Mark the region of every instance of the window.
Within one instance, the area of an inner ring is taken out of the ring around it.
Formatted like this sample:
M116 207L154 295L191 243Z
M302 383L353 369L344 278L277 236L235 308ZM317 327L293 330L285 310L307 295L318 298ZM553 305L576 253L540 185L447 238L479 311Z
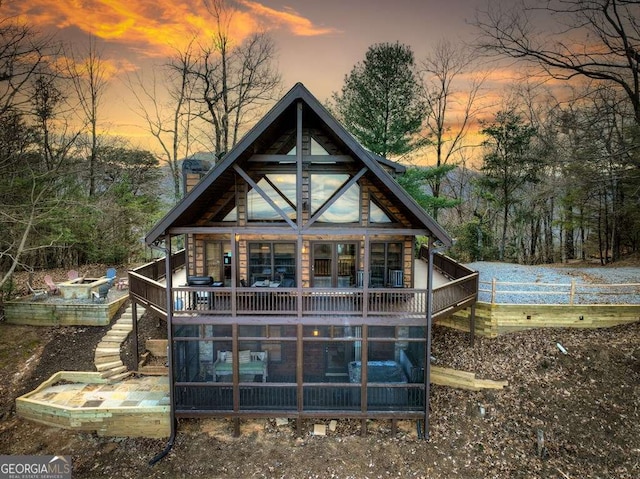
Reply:
M255 242L257 243L249 243L249 275L250 285L266 281L274 282L278 283L284 287L294 287L296 275L296 247L295 243Z
M356 223L360 221L360 189L358 185L354 184L345 192L339 197L335 201L320 217L317 221L328 223ZM348 174L327 174L313 173L311 176L311 210L313 215L339 191L350 178Z
M319 242L313 244L313 287L355 287L356 283L357 257L357 247L356 243L341 243Z
M391 219L383 209L376 203L372 200L370 201L369 222L377 224L385 224L392 223Z
M290 220L295 220L296 216L295 200L296 198L296 174L268 174L258 181L257 185L263 193L271 199L286 215ZM255 189L251 189L247 194L247 216L249 221L284 221L283 217L270 205L260 192Z
M401 242L372 242L370 252L370 287L403 287L402 245Z

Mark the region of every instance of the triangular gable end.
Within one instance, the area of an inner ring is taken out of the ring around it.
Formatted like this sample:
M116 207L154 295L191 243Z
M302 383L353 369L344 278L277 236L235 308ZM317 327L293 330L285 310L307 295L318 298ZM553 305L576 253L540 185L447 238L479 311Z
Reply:
M194 188L181 202L177 205L150 231L145 240L149 244L154 243L171 228L191 226L202 219L201 214L215 202L219 200L221 191L232 191L236 176L241 173L250 185L252 180L242 167L251 158L255 158L254 152L261 152L260 147L266 147L265 138L272 140L283 133L297 130L295 108L308 108L317 124L321 125L322 129L350 153L350 160L355 159L363 165L360 176L365 169L369 178L375 181L379 189L383 188L386 195L409 217L411 222L420 228L425 228L434 241L438 240L446 245L451 243L450 237L396 182L374 155L365 150L320 103L302 84L298 83L286 94ZM309 146L318 162L322 162L322 156L328 153L323 144L311 136L313 142ZM295 219L286 211L273 202L272 207L294 227ZM233 204L226 211L225 216L234 208ZM284 156L292 150L281 152ZM354 179L358 168L355 164ZM297 155L289 155L293 160Z

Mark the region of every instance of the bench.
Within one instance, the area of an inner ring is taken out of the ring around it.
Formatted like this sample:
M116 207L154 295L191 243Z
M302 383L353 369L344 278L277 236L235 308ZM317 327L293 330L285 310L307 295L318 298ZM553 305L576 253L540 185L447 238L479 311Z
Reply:
M239 358L238 362L240 376L249 376L262 375L262 382L266 382L268 374L268 353L265 351L257 352L245 350L247 351L239 351L238 356ZM219 376L228 376L233 374L233 355L232 351L218 351L216 360L213 365L213 374L216 381L219 381Z

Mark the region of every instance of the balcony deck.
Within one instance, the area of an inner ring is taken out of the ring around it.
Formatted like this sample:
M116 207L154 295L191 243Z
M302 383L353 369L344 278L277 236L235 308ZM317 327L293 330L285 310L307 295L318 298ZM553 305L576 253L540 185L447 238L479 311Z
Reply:
M210 316L210 321L215 321L216 316L240 318L267 319L275 317L294 319L301 322L332 318L360 317L375 322L375 318L401 317L405 320L415 320L417 324L423 322L426 316L428 302L426 285L427 279L427 266L425 260L417 259L415 266L415 288L292 288L270 287L217 287L185 286L186 279L184 267L177 269L172 278L171 305L174 322L188 321L195 316ZM477 296L477 274L470 274L451 280L451 274L445 274L445 268L435 268L433 273L434 285L431 306L434 319L443 314L449 314L475 303ZM130 293L134 299L166 318L167 312L167 296L166 285L162 277L157 281L132 271L130 281ZM454 270L454 277L462 275ZM155 267L156 272L162 269Z

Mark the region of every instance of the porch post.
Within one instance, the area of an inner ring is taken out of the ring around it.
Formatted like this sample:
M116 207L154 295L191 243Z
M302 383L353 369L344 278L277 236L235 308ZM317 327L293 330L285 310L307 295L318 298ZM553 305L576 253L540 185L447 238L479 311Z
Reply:
M430 386L430 373L431 369L430 365L431 359L432 307L433 273L433 243L430 237L428 245L428 259L427 282L427 306L426 317L427 323L425 357L425 405L424 436L425 440L429 440L429 432Z
M167 329L168 346L167 357L168 368L169 390L170 418L170 438L174 439L176 432L175 404L174 389L174 383L175 381L173 368L174 362L174 354L172 326L173 309L172 292L172 266L171 243L171 235L165 234L165 267L166 299Z

